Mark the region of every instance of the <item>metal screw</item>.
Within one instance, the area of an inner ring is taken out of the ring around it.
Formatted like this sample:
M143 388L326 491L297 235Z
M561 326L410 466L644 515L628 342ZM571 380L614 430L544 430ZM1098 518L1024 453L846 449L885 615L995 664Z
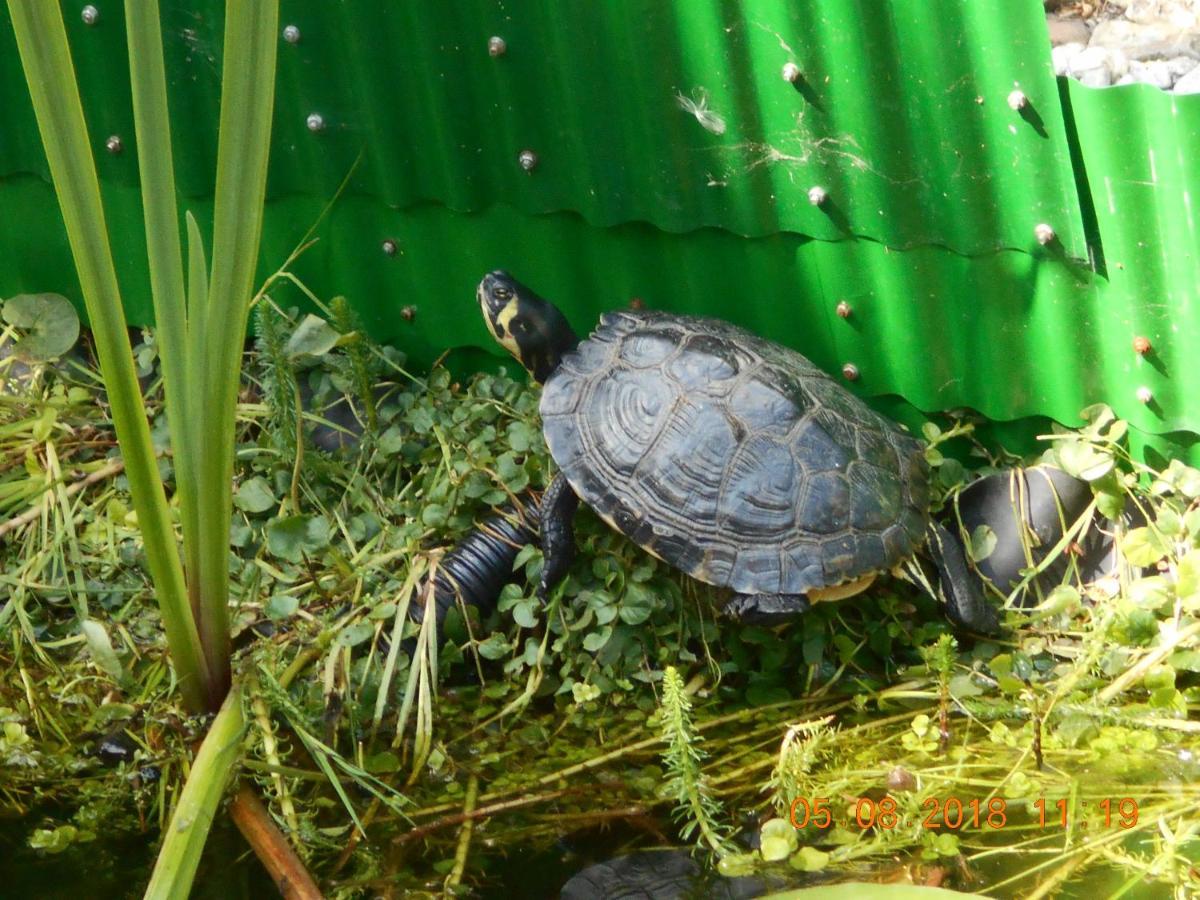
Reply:
M99 11L95 6L90 4L83 7L81 14L82 21L87 25L92 26L97 22L99 17Z
M507 49L506 41L501 36L491 36L488 41L488 52L490 56L494 58L499 57L505 54Z
M810 204L814 206L820 206L826 202L828 195L825 189L819 186L814 186L808 190L807 195Z
M416 312L416 307L412 305L406 305L400 311L400 317L406 321L411 321L415 318Z
M528 148L519 152L518 161L522 169L528 172L532 171L539 164L539 159L536 153Z
M290 44L295 44L299 42L301 37L300 29L295 24L288 24L283 30L283 37L286 42Z
M105 145L106 149L109 153L116 155L119 154L123 151L123 143L121 139L118 135L112 135L106 139Z
M844 319L849 318L852 313L852 309L849 303L843 300L838 303L836 307L836 312L838 316Z
M795 84L801 77L801 71L798 65L793 62L788 62L782 67L781 74L784 81Z
M858 381L860 374L858 367L852 363L847 363L843 365L842 370L843 377L847 380L852 381Z
M318 113L312 113L307 116L306 121L307 128L311 132L316 133L322 131L325 127L325 122L322 115Z
M1034 232L1036 239L1039 244L1044 246L1049 244L1055 240L1056 236L1055 230L1048 224L1044 223L1040 223L1035 226Z
M1136 353L1143 356L1147 354L1151 351L1152 347L1150 340L1143 336L1138 336L1133 339L1133 348Z
M1028 98L1021 89L1011 91L1007 97L1007 102L1011 110L1018 111L1026 107L1028 103Z
M1142 386L1137 389L1136 394L1137 399L1143 404L1147 405L1151 403L1153 399L1153 393L1149 387L1145 386Z
M382 241L381 248L384 254L388 256L393 256L397 253L398 247L397 243L392 239L389 238Z

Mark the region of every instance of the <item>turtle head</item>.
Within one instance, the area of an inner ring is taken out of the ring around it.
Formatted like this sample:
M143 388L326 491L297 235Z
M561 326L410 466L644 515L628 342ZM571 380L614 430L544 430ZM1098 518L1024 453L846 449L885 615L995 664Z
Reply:
M477 290L477 297L487 326L493 337L515 357L539 383L543 383L558 366L562 356L579 342L566 319L557 308L503 271L494 271L484 276Z

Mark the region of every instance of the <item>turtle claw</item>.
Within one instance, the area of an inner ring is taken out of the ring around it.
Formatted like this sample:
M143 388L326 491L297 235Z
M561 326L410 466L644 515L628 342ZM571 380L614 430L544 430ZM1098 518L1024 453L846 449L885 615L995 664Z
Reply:
M805 594L763 594L737 594L726 604L723 610L724 614L737 621L750 624L773 625L790 621L812 608Z

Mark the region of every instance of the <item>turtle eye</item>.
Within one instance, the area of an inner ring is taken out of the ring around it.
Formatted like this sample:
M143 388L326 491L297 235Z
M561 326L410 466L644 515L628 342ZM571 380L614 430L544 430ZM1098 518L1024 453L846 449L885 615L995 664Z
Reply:
M506 287L500 286L493 289L493 294L495 298L506 303L513 296L512 291Z

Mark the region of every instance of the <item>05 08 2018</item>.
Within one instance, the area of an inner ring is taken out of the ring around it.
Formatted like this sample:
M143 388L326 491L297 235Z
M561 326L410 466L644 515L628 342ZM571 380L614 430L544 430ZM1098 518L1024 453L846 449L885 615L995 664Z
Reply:
M866 797L853 798L842 807L845 816L835 819L835 810L830 798L795 798L791 804L789 816L792 825L798 829L813 827L824 830L839 825L865 830L873 828L890 829L909 826L912 814L903 809L891 795L877 799ZM1055 800L1039 798L1030 803L1024 800L1019 804L1021 824L1028 824L1027 808L1033 810L1032 820L1041 828L1095 825L1101 827L1133 828L1138 822L1138 802L1131 798L1106 798L1095 801L1078 800L1072 804L1066 797ZM964 829L1001 829L1009 824L1009 803L1002 797L960 799L954 796L943 798L930 796L921 802L916 820L922 828L953 831Z

